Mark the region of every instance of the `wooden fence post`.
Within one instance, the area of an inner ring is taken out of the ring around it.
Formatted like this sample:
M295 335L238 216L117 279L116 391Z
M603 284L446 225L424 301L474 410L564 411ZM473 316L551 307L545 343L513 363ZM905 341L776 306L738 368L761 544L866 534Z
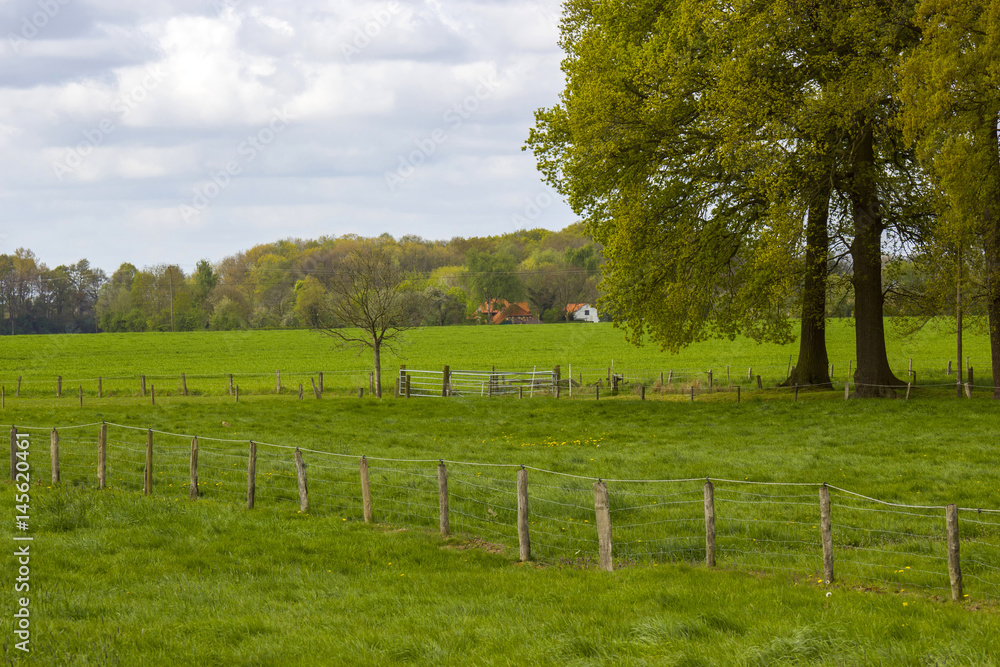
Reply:
M185 373L181 373L182 393L183 397L188 395L188 391L186 381L186 375Z
M239 401L239 388L238 383L235 387L235 402L238 403Z
M374 371L369 371L369 391L370 395L375 394L375 386Z
M276 393L281 393L281 383L280 370L276 370Z
M411 396L411 377L408 373L405 378L405 398L409 399Z
M706 567L716 567L716 536L714 496L714 486L711 481L707 478L704 488L704 504L706 535Z
M442 397L447 397L450 393L449 389L450 379L450 369L449 365L444 365L443 369L442 386Z
M16 481L17 446L17 431L16 426L12 425L10 435L10 479L12 482Z
M320 399L322 390L319 386L318 388L316 381L312 377L310 378L312 385L314 395L316 399Z
M529 524L528 487L527 472L523 465L517 472L517 514L518 528L519 550L520 561L524 562L530 560L531 554Z
M155 385L150 385L150 387L151 405L155 405Z
M845 381L844 398L845 400L849 400L850 388L850 377L848 377Z
M756 377L758 390L762 390L762 383L761 376L758 374Z
M295 460L298 484L299 497L300 501L300 512L307 513L309 504L307 484L306 469L300 448L296 448L295 453Z
M358 390L358 399L363 398L363 387L359 387Z
M911 382L908 382L907 385L906 397L905 397L907 401L910 399L912 384Z
M962 576L960 564L960 543L957 504L949 504L946 509L948 562L949 572L952 594L952 600L958 602L963 600L962 585Z
M20 396L20 392L22 380L22 376L19 375L18 378L17 388L16 393L16 397L19 398Z
M613 556L612 533L608 491L605 483L600 479L593 484L594 493L595 513L599 547L599 569L609 572L613 572Z
M974 388L974 371L973 367L969 366L967 371L968 385L970 388L970 398L971 396L971 389Z
M62 392L62 378L61 376L57 376L57 389L56 394L57 398L61 398Z
M229 385L228 390L229 395L233 395L234 391L234 387L233 376L234 375L230 374L228 376L229 381Z
M447 469L442 459L438 466L439 515L440 532L443 537L447 537L450 533L449 501L447 483Z
M140 375L140 378L142 395L144 398L147 394L146 383L146 377L143 373L143 375Z
M56 429L52 429L50 437L51 480L53 485L58 484L60 480L59 453L59 437Z
M600 396L600 385L598 384L596 385L595 386L595 400L599 400Z
M255 504L255 479L257 451L256 443L251 440L249 444L248 467L247 506L248 510L253 509Z
M708 385L709 389L712 389L713 385L713 372L710 368L708 371Z
M100 489L106 489L106 463L107 441L107 426L106 422L102 422L99 434L98 468L99 486Z
M753 378L752 367L751 365L749 368L748 366L748 381L752 381Z
M690 402L694 402L695 393L695 389L693 383L690 388Z
M966 382L964 385L966 397L969 399L973 398L972 397L972 387L971 382Z
M79 402L81 409L83 406L83 391L82 384L79 388Z
M323 372L318 372L318 388L320 393L322 393L324 384L323 383Z
M303 383L300 382L298 386L298 400L303 400Z
M153 434L152 429L147 429L147 435L146 458L144 481L144 494L148 495L152 494L153 486Z
M6 409L5 408L5 386L0 386L0 408Z
M821 517L821 533L825 581L828 585L834 581L834 569L832 527L831 504L829 489L825 482L819 490Z
M103 398L102 378L98 376L98 398Z
M640 400L645 400L645 385L641 383L640 388Z
M197 435L192 439L191 446L189 470L190 474L190 483L189 498L193 500L197 499L199 495L198 482L198 456L199 448Z
M727 382L727 386L731 384L730 370L730 366L728 365L727 364L726 370Z
M368 463L366 457L362 456L360 463L360 474L362 491L363 505L363 513L365 523L372 523L373 519L373 513L368 470Z
M523 399L523 386L519 386L518 389L518 395L519 399Z
M668 384L672 384L672 376L673 374L672 369L670 370L668 370L668 377L667 382Z

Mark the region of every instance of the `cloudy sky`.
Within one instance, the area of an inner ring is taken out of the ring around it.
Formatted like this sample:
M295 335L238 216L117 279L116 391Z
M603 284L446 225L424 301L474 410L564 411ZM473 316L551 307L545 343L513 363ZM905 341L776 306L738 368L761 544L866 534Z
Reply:
M27 246L51 267L85 258L111 273L123 260L142 266L169 261L191 269L199 258L217 260L258 243L285 238L346 234L414 234L430 239L503 233L526 227L562 228L576 217L540 178L530 152L521 152L536 108L555 104L563 83L558 45L559 0L296 0L0 0L0 253Z

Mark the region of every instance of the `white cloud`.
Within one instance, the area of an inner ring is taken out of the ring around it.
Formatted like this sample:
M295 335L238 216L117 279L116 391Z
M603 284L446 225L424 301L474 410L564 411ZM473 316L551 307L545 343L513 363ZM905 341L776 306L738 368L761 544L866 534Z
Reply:
M127 5L113 0L74 0L18 54L0 50L0 143L7 159L0 166L0 190L11 219L26 224L6 239L34 249L50 265L76 260L83 249L94 263L111 271L124 260L140 265L169 261L190 265L203 256L218 259L255 243L291 236L351 233L416 234L430 238L512 231L511 217L543 189L530 154L520 151L537 107L553 105L563 84L557 45L559 1L446 0L310 0L294 3L271 1L138 0ZM182 219L177 210L234 158L241 170L195 218ZM439 130L445 134L396 193L386 189L385 175ZM291 114L291 121L248 161L238 148L265 129L277 109ZM546 209L534 223L556 229L574 220L561 202ZM52 165L76 152L80 163L59 180ZM0 18L0 26L17 26L20 14Z

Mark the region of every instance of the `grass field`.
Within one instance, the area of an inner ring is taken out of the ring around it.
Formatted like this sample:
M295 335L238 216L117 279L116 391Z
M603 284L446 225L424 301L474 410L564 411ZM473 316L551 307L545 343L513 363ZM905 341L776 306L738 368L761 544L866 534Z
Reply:
M139 390L138 376L144 373L160 395L180 393L180 373L186 373L189 392L196 395L221 394L228 392L228 374L233 374L243 393L273 392L276 388L275 371L281 370L284 391L296 394L298 382L311 391L310 379L323 370L325 384L332 392L345 394L367 384L372 355L337 346L333 339L309 330L202 332L0 337L0 380L10 397L22 375L22 396L55 396L56 376L62 376L64 396L74 396L81 385L87 397L97 395L97 377L103 378L104 393L114 396L134 396ZM411 369L439 370L446 364L456 369L550 370L556 365L589 383L605 376L608 367L648 381L671 370L682 379L703 378L710 368L720 384L728 365L732 381L751 386L746 373L750 366L767 387L782 381L798 350L797 345L758 344L750 340L706 341L674 355L649 346L635 348L625 343L622 332L607 324L571 324L563 325L448 327L421 328L408 332L401 347L383 356L383 384L390 389L400 363ZM910 336L901 336L891 322L887 325L890 363L899 377L905 378L912 357L919 384L954 384L954 376L945 376L948 361L954 359L954 333L943 319ZM835 379L842 381L854 355L854 330L848 320L830 320L827 345ZM977 384L988 384L991 372L987 335L968 330L963 349L976 371Z
M96 492L96 426L60 429L63 484L33 486L33 652L24 658L6 641L4 659L13 664L165 664L188 660L204 664L914 664L991 664L997 662L1000 530L966 521L963 559L970 597L960 604L947 602L947 573L941 570L943 515L937 510L879 511L871 528L852 527L847 517L866 517L877 508L837 495L835 541L867 554L868 570L844 550L838 552L838 581L829 587L816 579L815 488L718 485L720 568L702 566L704 529L676 509L636 510L633 500L649 493L665 506L680 492L700 496L702 479L829 484L877 499L911 505L1000 508L1000 469L996 464L997 411L994 402L919 395L909 401L771 400L766 392L742 403L666 401L469 398L406 400L336 397L318 401L268 394L262 391L236 403L223 395L165 396L154 406L132 394L85 402L37 396L9 399L0 422L41 428L106 422L201 437L203 498L186 499L188 437L156 434L155 494L140 494L145 433L112 427L109 436L109 491ZM308 370L307 343L329 344L304 332L65 337L56 355L31 358L48 343L16 337L4 351L4 382L19 371L82 378L112 361L120 375L133 374L155 360L168 371L216 374L235 366L247 373L266 373L269 366ZM781 366L786 350L750 357L764 348L709 343L674 357L616 346L617 331L601 326L533 328L464 328L449 345L432 329L412 333L406 364L492 366L491 350L508 349L512 365L560 355L547 337L559 329L590 331L592 343L555 362L601 368L605 356L646 368L703 368L722 355L736 363ZM520 565L502 500L516 470L483 465L530 466L537 562ZM590 485L597 476L610 481L618 571L598 572L586 550L593 520ZM299 514L289 451L261 446L257 507L245 510L246 442L303 447L310 472L310 514ZM436 536L436 500L423 492L439 458L447 460L456 501L453 538ZM377 525L364 525L356 501L337 485L356 484L357 458L371 457ZM925 333L926 341L895 349L898 359L946 359L950 337ZM48 481L48 431L33 431L33 474ZM16 607L13 585L5 585L1 603L8 620ZM625 480L695 480L676 489ZM329 351L328 368L359 358ZM14 489L7 484L8 511L14 515ZM15 558L7 555L3 572L16 572ZM236 336L251 340L240 355Z

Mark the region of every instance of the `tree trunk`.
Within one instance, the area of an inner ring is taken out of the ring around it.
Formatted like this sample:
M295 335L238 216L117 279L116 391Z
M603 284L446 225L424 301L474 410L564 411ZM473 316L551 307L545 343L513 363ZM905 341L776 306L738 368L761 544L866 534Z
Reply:
M997 114L993 114L988 124L987 149L990 153L990 168L985 175L987 196L983 212L984 246L987 295L987 311L989 324L993 385L993 399L1000 399L1000 149L998 145Z
M374 368L374 385L376 398L382 399L381 374L380 347L381 342L378 338L373 336Z
M876 175L872 128L865 126L855 148L850 181L850 193L854 226L854 238L850 247L853 264L852 282L855 296L856 344L857 369L854 375L856 397L895 397L894 387L905 386L903 382L894 376L888 363L885 343L883 309L881 241L882 225L875 179Z
M831 187L828 183L820 187L809 209L806 230L805 267L801 320L799 356L794 369L783 386L804 386L832 388L829 372L829 363L825 340L826 296L829 247L828 217Z

